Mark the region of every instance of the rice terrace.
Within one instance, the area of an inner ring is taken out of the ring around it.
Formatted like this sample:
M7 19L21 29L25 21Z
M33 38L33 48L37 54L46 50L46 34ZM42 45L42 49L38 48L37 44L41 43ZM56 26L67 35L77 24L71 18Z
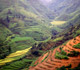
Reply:
M0 70L80 70L80 0L0 0Z

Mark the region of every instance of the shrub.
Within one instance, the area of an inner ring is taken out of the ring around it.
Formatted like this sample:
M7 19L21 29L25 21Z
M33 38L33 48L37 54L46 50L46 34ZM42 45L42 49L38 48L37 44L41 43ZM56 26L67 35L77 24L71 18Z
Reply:
M71 46L72 46L72 44L68 44Z
M71 63L70 65L65 67L66 66L61 66L63 67L56 69L58 70L80 70L80 64L76 67L72 69L71 67ZM66 68L67 68L68 69L66 69Z
M77 43L79 44L72 46L75 48L80 49L80 43Z
M78 66L72 69L73 68L67 69L70 70L80 70L80 63Z
M71 68L71 64L65 67L66 68Z
M60 59L68 59L68 56L62 54L57 51L55 55L55 58Z
M0 59L2 59L9 55L11 52L11 46L7 45L7 44L2 42L1 44L0 42Z
M66 66L61 66L63 67L56 69L59 70L68 70L64 67Z
M68 56L72 57L80 55L79 54L79 52L77 51L70 51L72 52L68 53Z
M68 54L63 50L61 50L61 54L66 55Z

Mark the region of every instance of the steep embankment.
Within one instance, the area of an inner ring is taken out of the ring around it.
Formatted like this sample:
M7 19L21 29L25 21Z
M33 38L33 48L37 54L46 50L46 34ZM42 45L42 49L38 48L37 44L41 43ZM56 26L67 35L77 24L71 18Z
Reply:
M40 57L39 56L38 60L34 61L36 62L31 66L30 66L29 70L56 70L56 69L61 67L64 66L69 66L71 63L71 68L73 68L77 67L80 62L80 50L79 46L80 42L80 36L77 36L77 37L71 40L65 45L60 46L56 48L53 50L51 50ZM79 47L74 47L77 46Z

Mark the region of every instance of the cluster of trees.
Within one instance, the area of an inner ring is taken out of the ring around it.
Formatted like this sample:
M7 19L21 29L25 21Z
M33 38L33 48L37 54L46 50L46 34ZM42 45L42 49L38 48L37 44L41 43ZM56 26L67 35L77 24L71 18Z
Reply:
M72 57L77 56L80 54L78 51L70 51L72 52L68 53L68 56Z
M7 43L3 43L3 41L0 41L0 59L3 59L4 58L11 53L11 48L8 44L7 46Z
M73 66L71 64L67 66L61 66L63 67L56 69L59 70L80 70L80 64L76 67L72 69L71 67Z
M67 53L60 47L60 52L57 51L55 55L55 58L60 59L68 59Z
M72 46L75 48L80 49L80 43L77 43L79 44Z

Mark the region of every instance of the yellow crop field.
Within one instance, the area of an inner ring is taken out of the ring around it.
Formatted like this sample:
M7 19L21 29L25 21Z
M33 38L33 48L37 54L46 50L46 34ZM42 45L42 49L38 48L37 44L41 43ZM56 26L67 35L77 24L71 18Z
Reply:
M6 57L9 58L10 58L22 55L28 52L31 48L32 47L29 48L24 50L18 51L9 55L9 56Z
M67 22L65 21L52 21L51 24L54 25L61 25Z
M0 61L0 65L4 65L6 63L11 62L17 59L13 58L19 56L26 54L32 47L29 48L24 50L13 52L15 53L12 53L5 58L6 59L1 59Z
M14 61L16 59L10 58L7 58L0 60L0 65L4 65L6 63Z

